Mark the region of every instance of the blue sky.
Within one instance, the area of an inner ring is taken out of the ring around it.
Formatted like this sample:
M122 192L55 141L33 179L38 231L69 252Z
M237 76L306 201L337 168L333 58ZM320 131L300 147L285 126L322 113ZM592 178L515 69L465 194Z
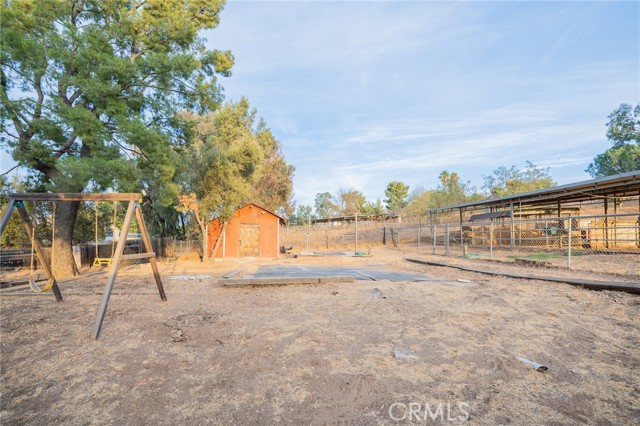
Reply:
M232 77L219 79L230 101L246 96L282 144L287 161L295 166L294 189L296 203L313 205L315 193L354 187L371 200L383 197L388 182L398 179L413 187L435 188L441 170L454 171L480 189L484 176L500 166L524 167L527 160L548 168L560 185L591 178L584 170L593 158L610 146L605 136L607 116L622 103L640 102L640 2L439 2L295 1L273 2L230 0L223 11L219 27L204 34L210 48L231 49L236 58ZM3 172L14 164L5 153L0 154Z
M607 116L622 102L634 104L640 100L640 2L266 2L228 1L218 28L205 34L210 48L231 49L237 59L231 78L220 79L228 100L246 96L281 142L288 161L296 167L294 188L297 204L311 204L316 193L352 187L363 192L369 199L384 198L384 189L391 180L401 180L412 187L435 188L440 170L454 171L477 187L482 187L482 177L502 165L524 167L526 159L548 168L560 185L591 178L584 170L595 155L610 147L605 136Z

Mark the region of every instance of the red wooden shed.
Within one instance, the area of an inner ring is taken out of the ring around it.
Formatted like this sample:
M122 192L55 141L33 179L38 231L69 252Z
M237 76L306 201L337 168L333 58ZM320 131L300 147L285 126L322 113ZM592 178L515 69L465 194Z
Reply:
M273 213L255 204L248 204L236 211L234 216L228 223L215 256L216 258L233 257L277 257L280 251L281 241L281 226L285 224L285 220ZM221 223L217 219L210 222L208 234L208 246L211 255L216 241L222 229Z

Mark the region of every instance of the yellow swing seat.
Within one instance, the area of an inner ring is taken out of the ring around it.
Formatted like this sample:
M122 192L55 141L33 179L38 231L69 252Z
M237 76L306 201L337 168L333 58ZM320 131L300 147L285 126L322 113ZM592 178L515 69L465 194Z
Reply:
M95 258L93 264L93 266L111 266L112 258Z

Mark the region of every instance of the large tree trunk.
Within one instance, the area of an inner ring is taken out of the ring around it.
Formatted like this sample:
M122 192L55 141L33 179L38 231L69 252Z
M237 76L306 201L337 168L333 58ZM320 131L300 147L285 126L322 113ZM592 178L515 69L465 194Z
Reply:
M54 238L51 258L53 275L57 278L69 277L78 274L78 270L73 255L72 246L73 234L80 202L58 202L55 206Z

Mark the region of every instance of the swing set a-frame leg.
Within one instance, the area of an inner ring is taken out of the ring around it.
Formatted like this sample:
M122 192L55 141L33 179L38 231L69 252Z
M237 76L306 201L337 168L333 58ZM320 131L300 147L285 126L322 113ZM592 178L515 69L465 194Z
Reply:
M38 258L38 260L42 266L48 278L53 280L52 290L57 301L59 302L63 301L63 298L54 276L47 256L38 239L34 238L33 241L34 248ZM19 201L15 201L18 212L22 220L28 235L33 235L33 226L24 205Z
M127 257L123 254L126 241L134 213L135 212L148 256L141 257L138 255L127 255L131 258L149 258L162 302L167 300L157 267L146 227L141 213L139 204L132 200L129 203L122 228L113 257L109 274L103 294L103 298L99 307L93 332L94 339L98 338L115 281L116 276L120 266L121 261Z
M136 205L135 213L141 233L146 252L151 254L153 251L149 236L143 217L140 205ZM160 296L162 301L167 301L166 295L163 286L158 269L156 261L155 256L154 256L149 258L149 259L157 286Z

